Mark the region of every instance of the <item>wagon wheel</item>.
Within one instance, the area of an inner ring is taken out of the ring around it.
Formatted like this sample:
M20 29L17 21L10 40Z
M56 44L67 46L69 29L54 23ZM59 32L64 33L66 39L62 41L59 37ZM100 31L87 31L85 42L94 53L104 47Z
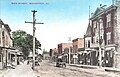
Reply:
M66 64L64 64L66 63L62 64L62 67L66 68Z

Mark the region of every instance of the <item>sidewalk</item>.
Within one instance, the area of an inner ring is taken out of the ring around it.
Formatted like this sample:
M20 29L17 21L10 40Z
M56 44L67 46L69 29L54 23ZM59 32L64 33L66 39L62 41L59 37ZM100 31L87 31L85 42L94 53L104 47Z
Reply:
M37 77L36 73L31 69L30 65L27 65L25 62L24 64L16 65L18 66L14 69L9 69L1 74L0 77Z
M100 67L98 66L87 65L75 64L69 64L71 65L67 64L70 66L73 66L83 68L98 69ZM120 69L108 67L101 67L104 71L115 72L116 72L120 73Z

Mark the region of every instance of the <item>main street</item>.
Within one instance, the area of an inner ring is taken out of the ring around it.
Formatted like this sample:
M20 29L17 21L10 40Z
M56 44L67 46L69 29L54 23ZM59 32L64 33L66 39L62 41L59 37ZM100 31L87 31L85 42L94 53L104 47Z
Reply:
M38 73L37 74L41 77L120 77L120 74L115 73L111 72L107 72L102 69L88 69L76 67L70 66L68 64L66 68L63 68L57 67L56 68L55 63L51 63L48 61L42 61L40 66L36 67Z

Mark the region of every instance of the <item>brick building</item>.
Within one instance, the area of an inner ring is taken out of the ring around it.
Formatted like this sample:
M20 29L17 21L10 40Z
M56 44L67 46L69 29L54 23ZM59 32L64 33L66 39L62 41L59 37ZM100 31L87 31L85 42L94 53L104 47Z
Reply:
M67 48L68 48L72 47L72 43L60 43L62 44L58 44L58 53L61 54L65 52L63 51Z
M73 56L71 62L75 64L79 62L77 61L80 61L80 58L78 52L79 54L79 50L84 48L84 39L82 38L77 38L72 40L73 44Z
M71 61L72 53L72 43L60 43L62 44L58 44L58 54L63 56L64 63L65 62L67 62L68 63L70 58ZM70 50L70 54L69 52Z
M99 65L99 63L102 62L102 66L111 67L113 67L120 68L119 65L120 67L120 61L119 63L120 59L120 0L116 0L115 4L110 5L112 6L107 7L107 8L102 6L102 5L96 9L96 10L93 14L90 19L90 25L89 25L91 28L91 42L90 47L91 51L90 55L89 59L90 57L90 64L93 65ZM100 62L100 57L101 57L102 60ZM86 46L89 44L85 43ZM101 55L100 55L100 51L101 51ZM100 49L101 47L101 50L98 50Z
M79 48L84 48L84 39L82 38L77 38L73 40L72 39L73 45L73 53L77 53Z

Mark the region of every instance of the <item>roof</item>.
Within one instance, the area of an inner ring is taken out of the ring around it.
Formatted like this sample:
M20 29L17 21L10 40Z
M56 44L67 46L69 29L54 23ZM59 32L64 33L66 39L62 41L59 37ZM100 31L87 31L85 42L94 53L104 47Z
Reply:
M8 24L4 24L4 23L0 18L0 24L4 25L4 26L8 31L9 33L11 30Z
M5 28L9 31L7 32L11 32L11 30L8 24L4 24Z
M89 22L86 32L85 37L91 37L91 27Z
M112 9L116 9L116 6L114 5L112 5L106 8L104 8L105 6L106 5L102 6L101 6L96 9L96 11L95 11L90 19L92 19L98 16L108 12L112 10Z
M2 20L0 18L0 24L4 24Z
M100 8L97 8L93 15L94 16L98 14L104 10Z
M82 40L84 39L82 38L77 38L72 40L74 43L74 41L78 41L79 39Z
M84 51L86 49L82 48L78 48L78 51Z

